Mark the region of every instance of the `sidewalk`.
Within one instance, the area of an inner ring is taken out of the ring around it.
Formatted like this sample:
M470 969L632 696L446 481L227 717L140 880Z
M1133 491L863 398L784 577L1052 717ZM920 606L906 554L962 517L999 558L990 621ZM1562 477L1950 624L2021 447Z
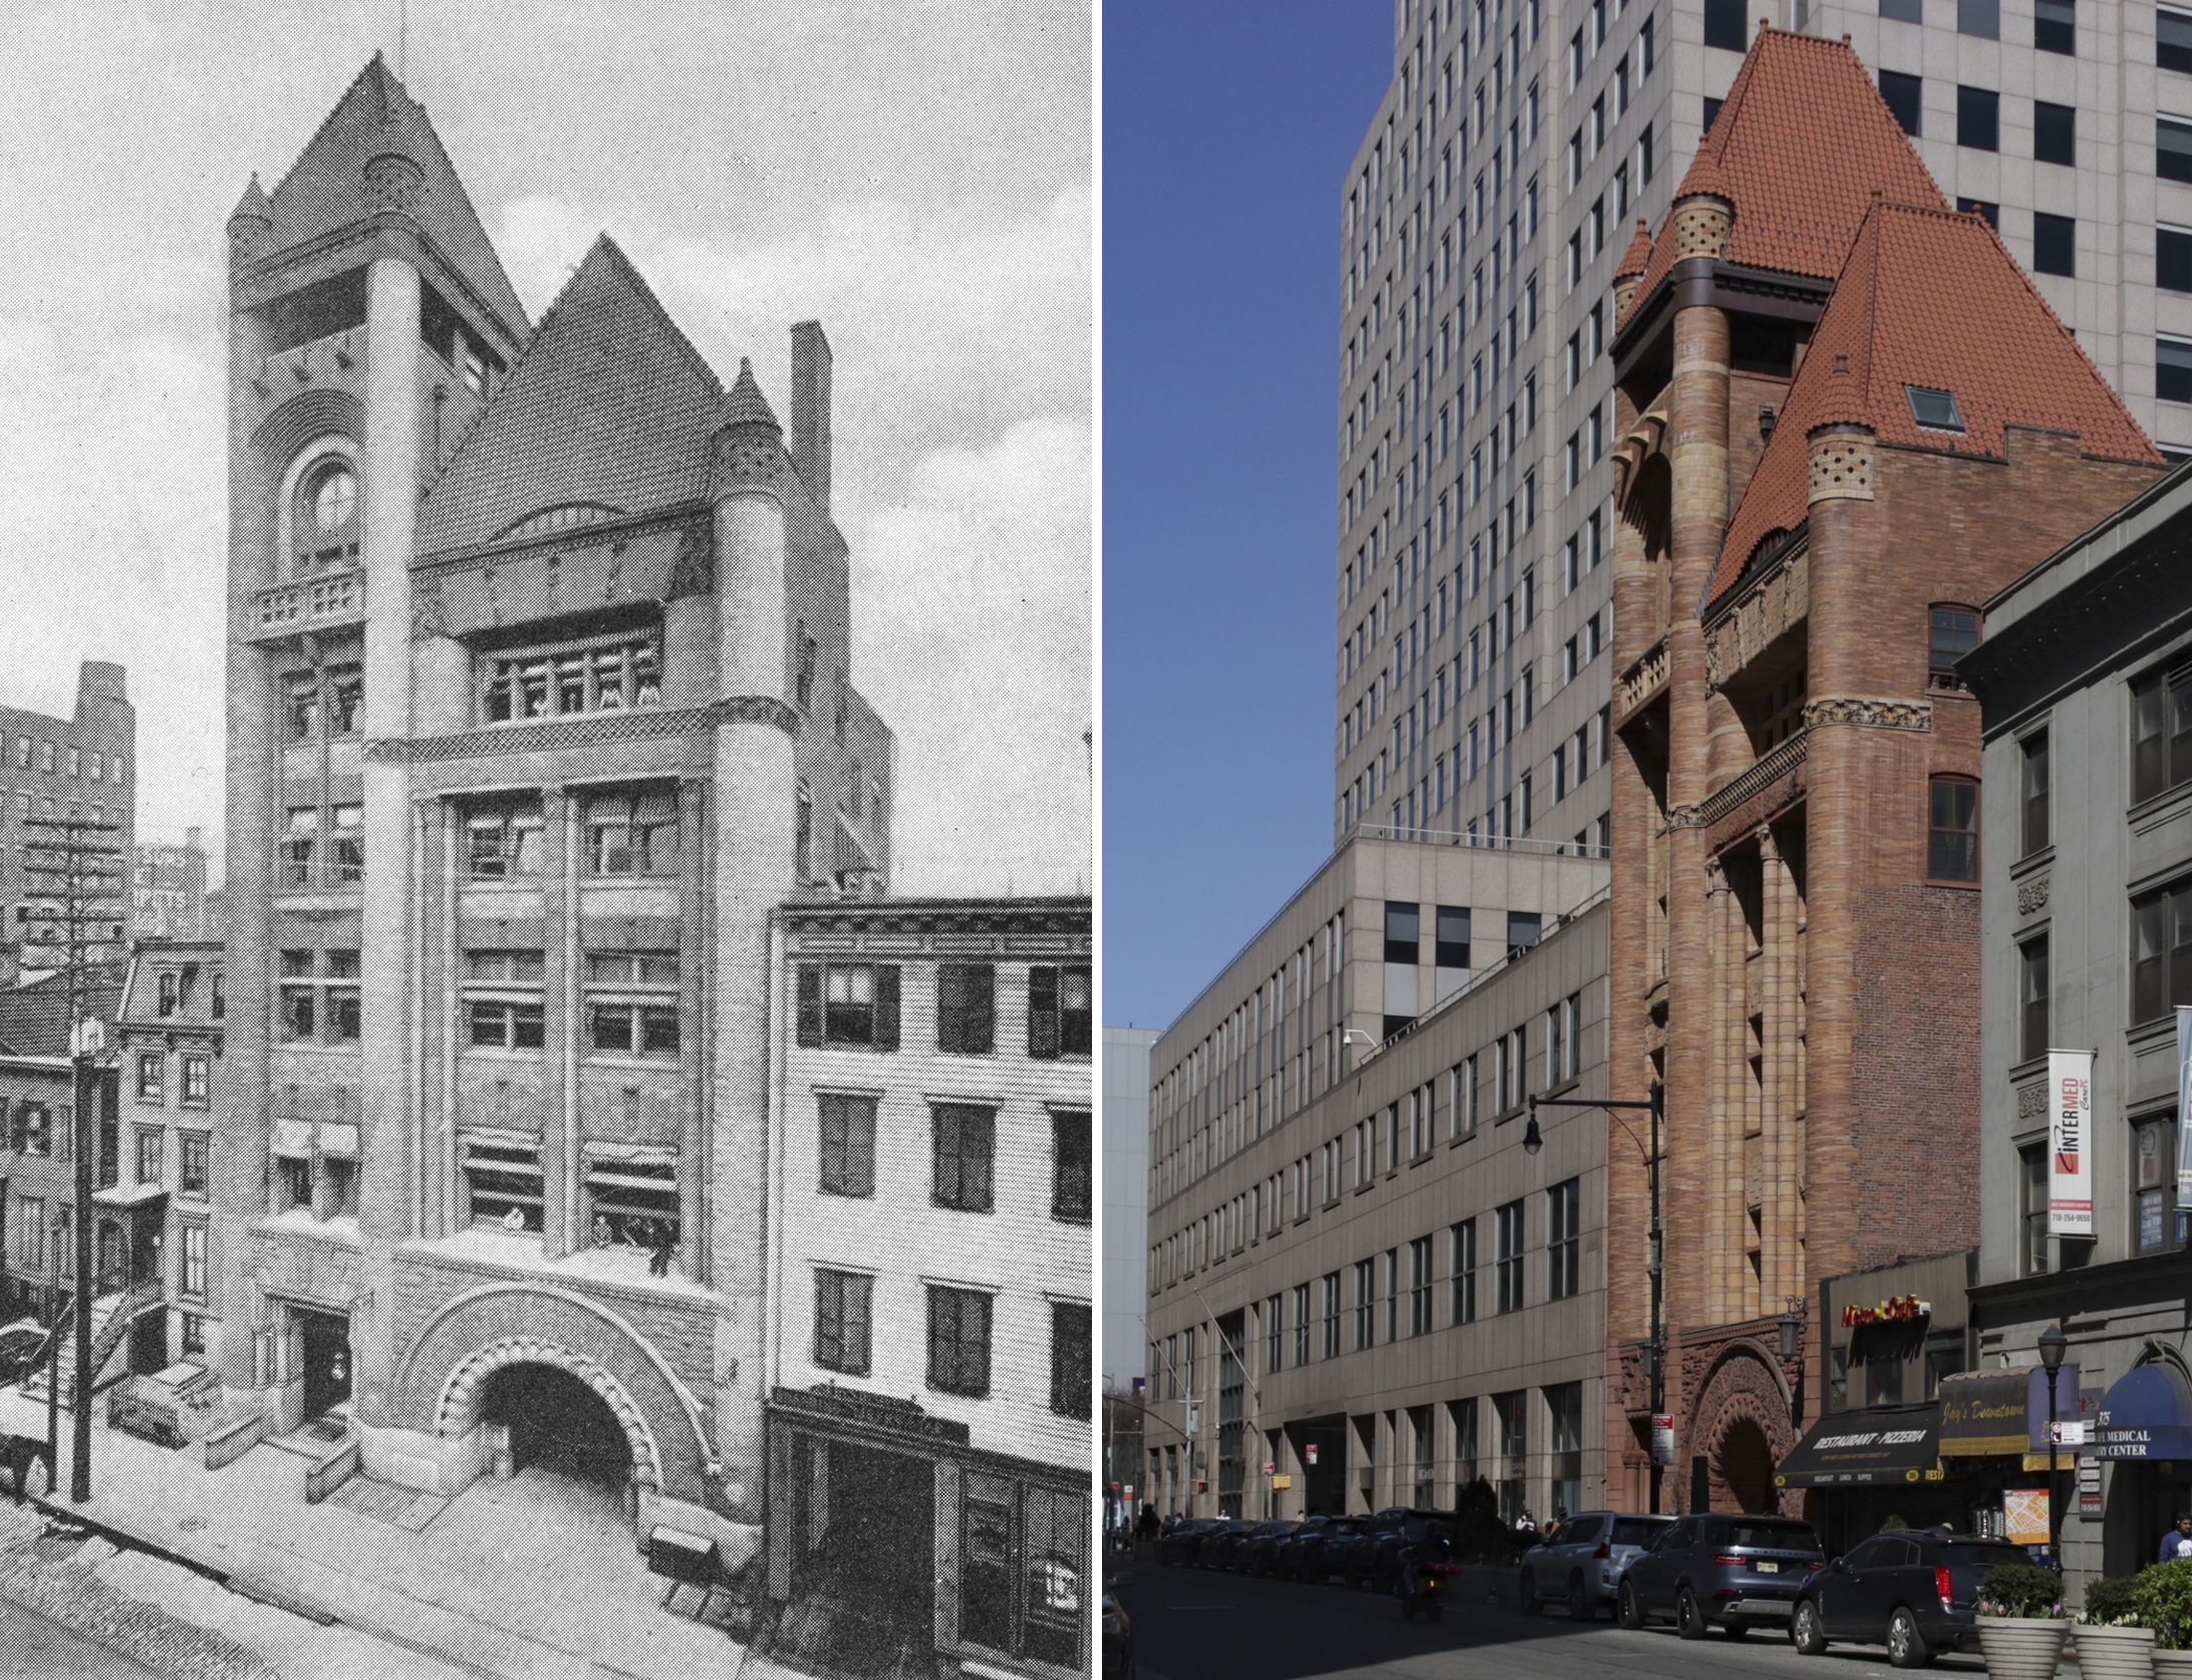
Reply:
M680 1680L700 1675L749 1680L788 1680L787 1671L747 1653L724 1634L670 1614L659 1606L668 1582L648 1572L613 1498L567 1479L529 1470L510 1480L477 1482L417 1532L302 1497L306 1459L263 1444L219 1472L208 1472L186 1452L170 1452L94 1422L92 1500L81 1507L62 1496L45 1502L55 1513L95 1525L216 1575L234 1592L318 1619L333 1619L428 1659L417 1670L385 1666L380 1673L463 1671L511 1680ZM282 1663L292 1674L322 1673L322 1669ZM68 1458L65 1418L62 1481L66 1489Z

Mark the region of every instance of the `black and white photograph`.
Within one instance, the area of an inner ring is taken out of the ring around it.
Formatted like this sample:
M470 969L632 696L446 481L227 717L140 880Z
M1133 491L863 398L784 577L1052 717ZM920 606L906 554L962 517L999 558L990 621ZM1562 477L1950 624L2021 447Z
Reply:
M1094 1344L1096 15L1083 0L572 4L26 0L8 11L0 430L0 1673L44 1676L1060 1679L1092 1672L1099 1639Z

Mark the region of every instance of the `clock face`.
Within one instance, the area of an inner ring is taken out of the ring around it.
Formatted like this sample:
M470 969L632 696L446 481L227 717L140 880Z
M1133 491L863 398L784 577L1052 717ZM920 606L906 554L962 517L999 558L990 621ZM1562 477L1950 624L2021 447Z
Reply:
M313 483L309 504L314 523L323 533L339 530L351 520L356 508L357 486L355 475L347 466L337 465L324 470Z

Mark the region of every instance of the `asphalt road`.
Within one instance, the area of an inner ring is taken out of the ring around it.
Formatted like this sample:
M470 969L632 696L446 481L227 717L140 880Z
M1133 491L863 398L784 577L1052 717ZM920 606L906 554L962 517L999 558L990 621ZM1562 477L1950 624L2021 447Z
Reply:
M0 1677L35 1677L39 1680L149 1680L157 1671L76 1635L59 1622L9 1600L0 1600Z
M1113 1580L1131 1619L1141 1680L1601 1680L1607 1676L1664 1676L1687 1680L1747 1680L1756 1676L1801 1675L1807 1680L1885 1680L1896 1675L1881 1648L1834 1646L1821 1658L1800 1657L1782 1636L1762 1629L1737 1642L1716 1629L1702 1642L1682 1642L1669 1626L1626 1632L1607 1619L1577 1625L1554 1609L1535 1617L1499 1607L1448 1602L1441 1623L1403 1622L1393 1598L1334 1585L1310 1586L1141 1562ZM1943 1655L1931 1672L1985 1674L1984 1662L1975 1655Z

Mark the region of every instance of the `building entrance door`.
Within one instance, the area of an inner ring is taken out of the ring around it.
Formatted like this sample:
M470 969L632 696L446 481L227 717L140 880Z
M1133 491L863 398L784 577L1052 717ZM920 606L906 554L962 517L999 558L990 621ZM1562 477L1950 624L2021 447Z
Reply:
M300 1335L303 1366L304 1422L312 1421L351 1399L353 1377L348 1315L295 1306L291 1311Z

